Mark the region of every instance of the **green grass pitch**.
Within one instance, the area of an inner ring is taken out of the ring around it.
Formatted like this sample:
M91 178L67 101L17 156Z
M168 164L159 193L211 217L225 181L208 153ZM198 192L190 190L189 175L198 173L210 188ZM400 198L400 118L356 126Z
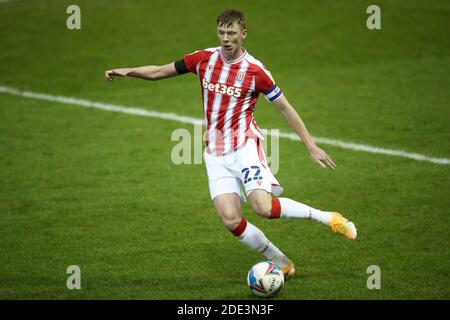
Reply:
M449 1L376 1L381 9L381 30L366 29L368 0L354 1L192 1L76 1L81 9L81 30L66 29L66 9L73 1L12 1L0 3L0 86L180 114L202 119L199 83L192 74L157 82L147 82L135 79L118 79L111 83L103 80L103 70L115 67L169 63L194 50L216 46L215 19L225 8L235 8L246 13L249 33L245 45L251 54L265 63L314 136L418 153L433 157L450 158L450 44L448 34ZM176 128L194 129L182 123L84 108L0 93L0 299L254 299L245 282L249 267L263 258L234 239L217 218L209 195L205 165L173 165L170 156L174 144L169 137ZM337 171L323 170L310 160L302 144L281 138L279 180L285 190L283 195L325 210L338 210L356 222L360 236L352 243L311 221L264 220L253 214L246 203L243 214L295 261L298 273L275 299L450 299L450 166L322 145L337 163ZM292 132L275 108L260 98L255 113L259 126ZM78 265L81 269L81 290L67 290L67 266ZM366 285L370 264L381 268L381 290L369 290Z

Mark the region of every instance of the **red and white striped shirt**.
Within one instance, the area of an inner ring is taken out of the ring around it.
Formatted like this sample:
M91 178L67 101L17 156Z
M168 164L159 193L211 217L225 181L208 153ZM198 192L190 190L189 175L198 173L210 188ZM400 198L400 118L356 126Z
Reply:
M201 87L206 127L206 144L207 152L217 155L221 155L241 147L248 138L264 138L253 117L253 113L259 93L263 93L270 102L279 98L283 94L275 83L270 73L261 62L257 60L245 51L243 55L234 61L226 61L221 52L221 47L217 47L194 52L183 57L187 70L198 75Z

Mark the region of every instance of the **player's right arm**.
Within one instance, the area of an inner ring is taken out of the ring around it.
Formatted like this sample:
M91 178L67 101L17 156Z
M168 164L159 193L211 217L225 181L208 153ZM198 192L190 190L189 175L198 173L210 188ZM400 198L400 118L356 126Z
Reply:
M154 81L176 76L180 74L175 67L175 63L174 62L161 66L156 66L154 65L138 67L130 68L123 68L113 69L105 71L105 78L110 81L114 79L114 77L134 77L146 80Z
M140 78L146 80L154 81L172 77L186 73L191 72L196 74L199 63L206 57L208 57L215 50L207 49L206 50L196 51L190 54L185 55L183 59L161 66L152 65L132 68L119 68L105 71L105 78L110 81L115 77L127 77L125 76Z

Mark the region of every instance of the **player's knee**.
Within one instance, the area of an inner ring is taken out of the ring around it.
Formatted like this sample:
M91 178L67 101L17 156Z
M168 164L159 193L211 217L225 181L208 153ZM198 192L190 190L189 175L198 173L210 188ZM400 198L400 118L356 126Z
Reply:
M237 229L239 225L242 219L243 218L239 218L237 219L231 219L223 220L223 222L225 226L228 230L232 232Z
M239 225L242 219L242 218L239 213L233 210L222 210L219 214L220 217L223 223L228 230L232 231L236 229Z
M260 216L266 218L270 217L272 206L272 205L270 201L266 201L266 199L255 199L257 200L253 201L252 206L255 213Z

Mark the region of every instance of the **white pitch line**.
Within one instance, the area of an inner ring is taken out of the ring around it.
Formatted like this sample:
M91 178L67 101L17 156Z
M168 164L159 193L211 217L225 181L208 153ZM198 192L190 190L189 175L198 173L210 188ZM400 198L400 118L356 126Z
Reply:
M369 145L347 142L326 138L314 137L314 141L320 144L329 145L336 147L358 151L379 154L383 154L393 156L397 156L415 160L420 161L433 162L431 163L439 164L450 165L450 159L444 158L439 158L431 157L416 153L412 153L404 151L399 150L395 150L378 147L374 147ZM296 134L290 133L284 133L280 132L280 137L286 138L292 140L301 140Z
M168 120L195 125L203 125L204 120L176 114L177 113L168 113L153 111L132 107L127 107L123 106L67 97L19 90L11 87L0 86L0 93L4 93L22 97L55 102L89 108L94 108L109 111L141 116ZM331 139L326 138L314 137L314 140L318 143L351 150L371 153L402 157L414 160L429 162L437 164L450 165L450 159L444 158L439 158L431 157L421 154L370 146L370 145L359 144ZM289 133L279 132L279 136L290 140L299 141L300 139L295 133Z

